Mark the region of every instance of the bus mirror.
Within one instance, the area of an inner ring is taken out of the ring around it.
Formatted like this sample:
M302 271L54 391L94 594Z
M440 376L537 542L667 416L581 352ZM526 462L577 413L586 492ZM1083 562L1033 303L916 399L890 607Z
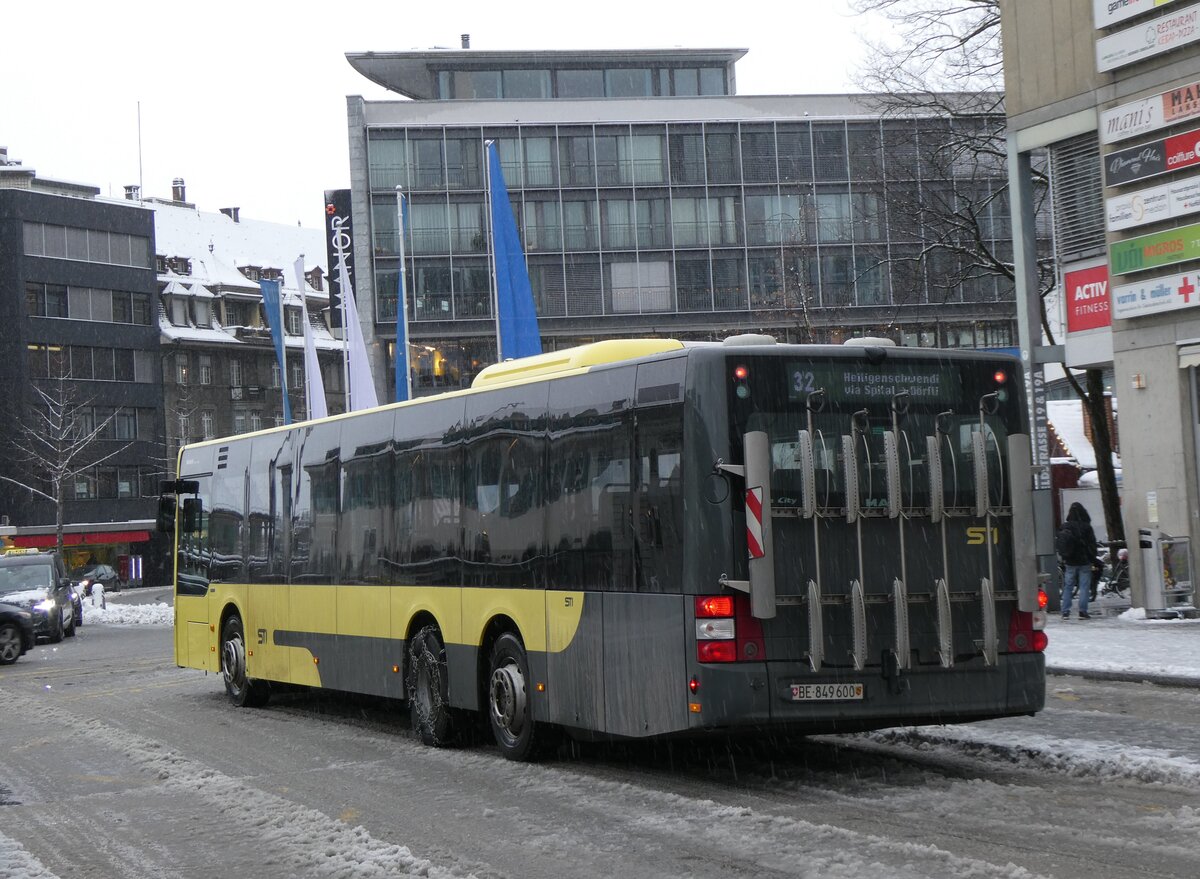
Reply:
M859 518L861 511L861 501L859 493L858 464L856 449L856 435L842 435L842 452L845 475L844 485L846 518L847 523L853 523Z
M807 430L800 430L798 436L798 442L796 454L796 462L800 465L801 477L801 511L804 518L812 518L815 512L815 465L812 438L812 434Z
M975 484L975 516L982 518L988 514L988 464L986 454L986 438L982 430L971 433Z
M889 518L897 518L900 514L902 502L901 494L900 471L897 437L895 431L886 431L884 435L885 469L887 501L887 509Z
M200 498L184 498L182 505L182 526L181 530L185 533L189 533L193 534L199 532L201 528L202 514L202 502Z
M942 520L944 511L944 500L941 449L941 433L926 437L926 457L929 487L929 508L930 518L933 523L937 523Z
M157 532L170 533L174 532L175 522L176 500L175 495L163 495L159 497L156 519L156 528Z

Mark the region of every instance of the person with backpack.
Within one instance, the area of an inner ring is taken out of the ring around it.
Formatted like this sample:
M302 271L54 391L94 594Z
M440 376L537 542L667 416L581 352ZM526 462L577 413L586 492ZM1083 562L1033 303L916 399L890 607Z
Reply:
M1078 502L1073 502L1069 510L1066 521L1056 534L1055 549L1064 567L1062 595L1062 617L1069 620L1073 593L1078 592L1079 620L1091 619L1088 610L1092 573L1092 564L1097 552L1097 542L1088 511Z

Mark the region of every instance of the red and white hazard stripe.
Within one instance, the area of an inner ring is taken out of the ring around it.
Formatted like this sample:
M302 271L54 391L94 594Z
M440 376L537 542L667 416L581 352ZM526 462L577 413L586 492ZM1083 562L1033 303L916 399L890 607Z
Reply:
M749 558L755 559L764 557L763 540L762 505L763 495L763 487L746 488L745 495L746 521L746 533Z

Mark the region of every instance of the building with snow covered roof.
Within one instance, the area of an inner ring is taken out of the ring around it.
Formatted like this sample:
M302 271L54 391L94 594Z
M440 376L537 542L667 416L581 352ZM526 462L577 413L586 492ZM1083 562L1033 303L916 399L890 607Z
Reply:
M175 180L172 200L148 199L154 210L156 267L159 299L156 315L161 334L168 447L173 454L181 443L252 431L283 423L283 386L286 382L293 420L306 418L303 358L302 302L307 305L310 327L318 353L330 414L344 410L341 344L331 335L324 315L330 302L325 282L325 249L321 231L247 219L235 207L216 212L202 212L187 202L183 180ZM287 373L281 373L264 309L259 281L280 281L282 288ZM301 255L304 259L303 291L299 288L293 265Z

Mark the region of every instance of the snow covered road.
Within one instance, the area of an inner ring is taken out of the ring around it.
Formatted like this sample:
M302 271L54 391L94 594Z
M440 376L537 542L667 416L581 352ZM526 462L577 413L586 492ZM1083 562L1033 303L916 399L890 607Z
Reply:
M253 876L607 877L1176 877L1200 875L1200 734L1195 727L1200 691L1051 677L1047 710L1036 718L741 745L578 746L539 766L512 765L486 746L439 751L422 748L407 732L407 714L391 704L313 694L286 696L260 712L228 706L217 678L172 667L169 629L94 627L83 628L76 643L43 649L0 673L0 732L6 744L0 784L0 877L206 877L216 874Z

